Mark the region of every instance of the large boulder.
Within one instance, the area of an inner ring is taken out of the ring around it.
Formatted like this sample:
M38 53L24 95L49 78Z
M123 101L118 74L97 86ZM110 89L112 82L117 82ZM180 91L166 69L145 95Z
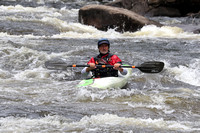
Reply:
M145 25L150 25L163 26L159 23L154 21L152 21L140 15L126 9L102 5L89 5L82 7L79 11L79 22L87 25L91 25L95 27L100 30L104 30L105 31L109 29L107 28L115 28L115 30L120 32L129 31L133 32L136 31L141 28Z
M105 5L110 6L117 7L127 9L132 11L141 15L144 15L147 11L148 13L149 8L147 2L144 0L116 0L113 2L108 3Z

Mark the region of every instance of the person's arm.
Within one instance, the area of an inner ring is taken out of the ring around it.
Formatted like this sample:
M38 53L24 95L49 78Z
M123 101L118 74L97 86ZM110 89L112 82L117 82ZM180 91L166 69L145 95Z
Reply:
M92 73L90 71L88 72L85 70L89 67L86 67L82 69L81 73L84 79L85 78L91 78L92 77Z
M90 64L87 64L91 66L86 68L86 72L88 72L96 68L96 67L95 63L88 63Z
M86 67L82 69L81 74L88 74L87 70L86 72L87 67Z
M127 69L120 67L122 65L122 61L117 55L113 55L112 58L112 59L114 62L114 69L119 70L122 75L126 75L128 73Z
M114 65L114 69L119 70L122 75L126 75L128 73L127 70L127 69L120 67L122 65L119 63L115 63Z
M90 67L86 67L83 69L82 69L81 73L84 74L84 73L88 73L92 70L96 68L95 63L95 61L93 57L92 57L87 64L91 66Z
M119 63L115 63L113 68L116 70L120 70L118 71L123 72L123 68L119 67L122 65Z

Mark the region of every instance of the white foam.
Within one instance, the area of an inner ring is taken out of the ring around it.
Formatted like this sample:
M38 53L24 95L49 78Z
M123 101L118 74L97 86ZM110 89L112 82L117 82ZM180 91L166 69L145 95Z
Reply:
M141 108L154 109L163 111L166 114L170 114L174 112L174 111L170 106L166 105L166 97L162 95L158 95L154 94L155 95L144 96L143 95L141 99L144 100L139 102L140 103L136 102L126 102L124 103L133 108ZM144 98L145 97L147 98Z
M152 37L169 38L183 38L187 39L191 38L191 39L193 38L200 39L200 35L199 34L195 34L187 32L184 32L183 29L179 28L180 27L176 27L166 26L158 27L154 25L148 25L146 26L145 26L138 31L136 32L125 32L123 35L127 37Z
M177 67L172 68L169 70L173 71L174 74L175 72L175 78L180 81L193 85L198 86L200 86L200 60L198 59L196 59L189 64L187 65L189 66L183 66L181 65Z
M87 132L89 130L97 130L100 128L105 127L103 128L118 127L120 130L119 126L122 127L129 127L129 131L131 128L132 130L136 128L151 128L157 130L164 131L168 130L178 132L184 131L185 132L196 131L200 131L200 128L197 127L195 128L192 122L184 121L178 122L180 121L167 121L161 118L159 119L150 119L152 118L145 119L130 117L120 117L117 115L111 114L105 113L107 114L101 114L93 115L90 117L86 116L81 119L81 120L76 122L72 122L64 117L58 116L47 116L43 118L34 119L24 118L6 117L8 118L0 118L1 128L0 126L0 131L3 132L9 132L7 131L14 132L36 132L41 131L45 132L54 131L62 132L79 131ZM196 122L196 126L200 124L199 122Z
M108 98L111 99L117 99L117 98L130 96L136 91L133 89L130 91L123 89L125 90L121 89L116 89L104 90L96 88L91 88L91 89L87 87L88 88L78 88L77 95L76 93L77 99L75 100L82 101L88 100L95 101L102 101Z
M44 6L38 7L24 7L20 5L12 6L5 6L1 5L0 8L0 12L25 12L23 13L32 12L30 13L37 12L44 12L42 13L47 12L48 12L52 13L58 10L54 8L48 8Z

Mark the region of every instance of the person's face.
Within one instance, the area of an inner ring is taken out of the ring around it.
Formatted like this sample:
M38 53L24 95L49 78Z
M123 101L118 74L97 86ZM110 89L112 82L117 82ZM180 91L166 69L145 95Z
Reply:
M104 54L108 53L109 48L108 45L109 44L101 44L99 47L99 49L100 53Z

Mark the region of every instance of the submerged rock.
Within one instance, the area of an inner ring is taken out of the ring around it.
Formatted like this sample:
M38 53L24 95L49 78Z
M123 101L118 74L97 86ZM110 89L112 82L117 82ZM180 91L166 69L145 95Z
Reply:
M200 29L197 29L193 31L193 33L198 34L200 34Z

